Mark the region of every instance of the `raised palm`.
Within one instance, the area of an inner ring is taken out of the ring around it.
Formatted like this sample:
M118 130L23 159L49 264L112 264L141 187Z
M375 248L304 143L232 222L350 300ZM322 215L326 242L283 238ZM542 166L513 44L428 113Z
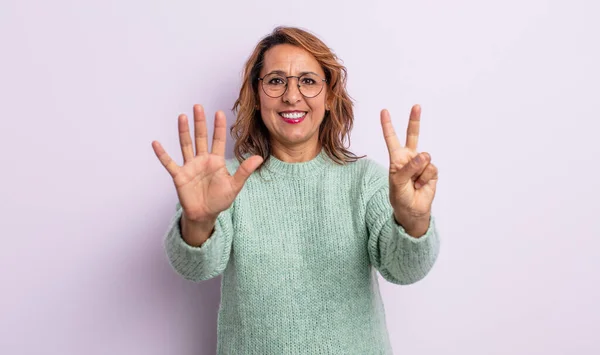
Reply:
M186 115L182 114L178 119L178 126L181 149L184 161L183 166L178 166L166 152L158 141L153 141L152 146L157 157L172 177L176 188L177 194L185 215L188 220L201 222L213 219L221 212L227 209L233 202L248 178L263 161L261 156L253 156L245 160L232 177L225 165L226 121L224 113L219 110L215 115L212 151L208 153L208 143L205 113L201 105L194 105L195 155Z

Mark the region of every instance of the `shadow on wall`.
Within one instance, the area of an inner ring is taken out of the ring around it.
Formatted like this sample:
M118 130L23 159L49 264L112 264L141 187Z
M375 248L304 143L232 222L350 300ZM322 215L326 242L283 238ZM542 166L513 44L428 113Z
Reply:
M102 260L110 260L110 265L98 265L92 277L88 278L88 289L94 293L84 298L93 303L87 306L86 334L93 334L86 343L94 348L94 354L109 353L137 353L142 349L149 354L172 354L191 355L216 354L217 320L220 298L221 276L198 283L186 280L174 271L169 263L163 244L163 240L167 225L174 211L174 206L164 206L159 209L159 216L168 216L164 219L158 218L141 228L133 226L136 230L129 234L130 240L116 255L102 257ZM144 345L151 339L152 349L144 349ZM149 242L140 244L141 239Z
M119 234L127 236L128 242L121 246L118 254L106 258L112 263L96 269L102 274L94 276L96 279L111 280L102 289L109 290L110 294L93 296L96 309L115 311L112 315L101 312L97 315L103 320L95 339L106 339L102 344L98 344L97 350L104 349L98 353L111 353L122 351L124 345L134 353L152 336L153 353L162 354L199 355L216 353L218 312L220 303L221 276L198 283L186 280L176 272L169 263L163 243L168 226L175 212L175 203L169 203L147 210L150 215L142 216L143 223L134 223L140 216L131 216L130 231L119 230ZM214 115L217 110L223 110L227 117L227 132L226 159L233 158L233 141L228 130L236 118L230 109L235 99L232 94L218 102L197 102L191 103L188 115L192 137L193 137L193 122L192 105L198 103L205 106L209 149L211 149L214 126ZM182 163L181 151L168 152L178 163ZM170 192L176 197L175 188ZM172 123L176 130L176 119Z
M149 293L156 292L156 298L148 302L163 309L153 309L157 313L154 319L164 319L172 323L165 326L164 330L171 333L166 341L175 339L181 342L178 354L200 355L216 353L217 333L217 318L221 295L220 291L221 277L196 283L184 279L171 268L161 242L157 251L153 244L154 252L148 253L149 257L145 260L146 266L142 268L147 269L146 273L148 277L143 278L143 282L135 288L144 289ZM172 334L173 330L180 334Z
M170 339L180 339L184 345L178 353L193 355L216 354L217 332L217 319L221 296L220 289L222 276L197 283L184 279L172 269L166 256L162 242L164 235L159 233L156 237L160 239L159 249L154 242L146 254L142 269L153 277L145 279L145 284L135 288L145 289L149 292L158 292L157 299L149 303L156 305L164 305L167 312L176 316L166 315L170 320L180 322L169 329L176 329L183 332L175 336L171 335ZM235 116L231 109L237 96L231 95L222 95L227 98L213 102L193 102L201 104L205 107L209 152L212 148L212 141L214 129L214 118L217 110L222 110L227 117L226 144L225 159L234 158L233 150L234 141L230 134L230 127L235 121ZM168 216L166 220L159 223L151 230L156 231L166 230L163 226L167 224L172 216L174 210L167 208L167 212L159 214ZM237 93L239 82L234 84L225 86L234 88L233 93ZM191 133L193 138L193 115L189 115Z

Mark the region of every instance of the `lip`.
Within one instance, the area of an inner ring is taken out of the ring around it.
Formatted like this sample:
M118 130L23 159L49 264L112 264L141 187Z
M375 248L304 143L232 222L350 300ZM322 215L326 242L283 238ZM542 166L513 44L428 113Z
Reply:
M283 111L279 112L279 115L282 120L287 123L293 124L297 124L302 122L306 116L307 115L307 111L295 110L285 110L287 111ZM304 113L304 116L300 118L295 119L291 119L283 117L282 114L284 113Z
M308 111L298 110L287 110L285 111L280 111L279 114L286 113L305 113Z

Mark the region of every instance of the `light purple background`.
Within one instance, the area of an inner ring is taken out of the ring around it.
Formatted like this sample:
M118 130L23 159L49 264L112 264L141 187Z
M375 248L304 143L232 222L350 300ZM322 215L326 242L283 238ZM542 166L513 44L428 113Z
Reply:
M258 40L278 24L298 25L316 33L341 56L349 71L349 92L356 101L356 120L351 148L387 165L387 153L379 122L379 110L387 107L402 141L411 105L418 103L423 107L420 150L430 152L441 174L434 209L443 243L437 265L425 280L405 288L381 281L392 344L397 354L599 354L600 292L599 160L600 98L599 4L592 1L421 1L417 2L279 1L46 1L3 0L0 4L0 136L2 167L0 190L2 241L0 252L0 354L214 354L220 278L195 285L173 273L163 252L162 239L177 201L172 180L153 154L150 141L157 139L181 163L177 134L177 114L191 114L193 103L204 103L212 126L214 110L223 109L232 123L231 107L237 95L243 63Z

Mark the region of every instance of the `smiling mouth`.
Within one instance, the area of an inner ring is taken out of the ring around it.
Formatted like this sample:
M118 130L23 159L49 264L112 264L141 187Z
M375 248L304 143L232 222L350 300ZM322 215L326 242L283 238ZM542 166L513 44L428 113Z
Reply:
M279 114L280 116L285 122L293 124L299 123L303 121L306 116L307 112L303 112L297 111L295 112L280 112Z

